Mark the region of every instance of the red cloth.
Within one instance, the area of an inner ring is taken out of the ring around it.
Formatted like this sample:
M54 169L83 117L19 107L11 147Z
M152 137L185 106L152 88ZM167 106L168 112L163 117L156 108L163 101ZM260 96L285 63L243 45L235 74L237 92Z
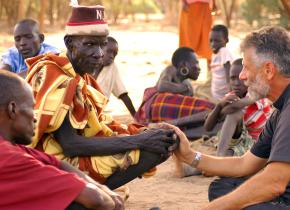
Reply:
M33 149L27 148L21 145L14 145L0 137L0 209L3 210L51 210L63 210L72 202L83 189L87 183L80 179L76 175L62 171L58 169L60 162L53 157Z
M246 107L245 112L243 117L244 123L249 133L255 141L259 139L258 138L264 127L266 122L269 118L272 112L271 107L269 103L266 99L261 99Z

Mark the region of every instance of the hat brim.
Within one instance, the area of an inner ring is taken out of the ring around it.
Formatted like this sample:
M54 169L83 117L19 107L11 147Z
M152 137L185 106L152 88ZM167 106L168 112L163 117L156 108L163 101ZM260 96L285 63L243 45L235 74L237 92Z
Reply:
M65 30L66 35L82 35L99 36L105 36L109 35L109 29L107 23L102 23L104 24L82 25L66 25Z

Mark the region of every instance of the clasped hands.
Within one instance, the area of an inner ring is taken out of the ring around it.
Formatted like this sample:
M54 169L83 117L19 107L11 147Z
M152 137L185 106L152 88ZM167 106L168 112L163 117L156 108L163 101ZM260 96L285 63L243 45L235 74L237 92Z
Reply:
M154 124L149 124L149 130L144 132L146 132L150 131L147 136L151 139L154 138L155 142L154 141L150 141L150 143L147 148L139 148L145 150L150 148L151 152L155 152L151 149L156 147L156 152L166 155L170 156L174 153L177 158L183 162L190 164L192 161L194 157L194 151L191 149L190 144L187 138L183 132L177 127L167 123L152 123ZM142 146L146 147L145 145Z

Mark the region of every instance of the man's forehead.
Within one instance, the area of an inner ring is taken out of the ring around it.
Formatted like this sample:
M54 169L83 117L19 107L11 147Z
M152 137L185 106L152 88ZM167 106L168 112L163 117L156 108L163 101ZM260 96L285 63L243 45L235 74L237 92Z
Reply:
M224 38L224 35L222 31L211 31L210 36L217 38Z
M17 24L15 27L14 32L14 36L18 36L24 34L36 34L38 33L37 28L36 26L33 26L29 24L23 23L21 24Z
M107 41L107 36L97 36L83 35L79 35L81 36L76 36L77 41L78 40L85 41L89 41L100 42Z
M230 69L230 75L231 77L235 76L239 76L240 72L242 71L242 67L239 65L234 64Z
M254 55L253 54L255 50L254 48L246 48L248 49L244 49L244 51L242 53L243 58L242 63L244 65L249 62Z

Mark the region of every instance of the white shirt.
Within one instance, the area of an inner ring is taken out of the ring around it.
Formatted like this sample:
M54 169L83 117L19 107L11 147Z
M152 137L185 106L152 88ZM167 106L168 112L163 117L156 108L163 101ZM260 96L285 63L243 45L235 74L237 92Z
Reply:
M102 90L105 96L109 99L111 93L118 98L121 94L126 93L127 93L127 91L123 83L121 78L117 67L115 63L114 62L108 66L106 66L102 69L97 78L97 82L100 87Z
M232 63L233 59L233 57L229 50L225 47L222 47L217 54L213 54L212 56L212 60L210 66L210 68L212 75L211 91L213 98L217 100L221 100L230 90L229 91L229 86L226 80L226 71L224 67L224 64L228 62Z

